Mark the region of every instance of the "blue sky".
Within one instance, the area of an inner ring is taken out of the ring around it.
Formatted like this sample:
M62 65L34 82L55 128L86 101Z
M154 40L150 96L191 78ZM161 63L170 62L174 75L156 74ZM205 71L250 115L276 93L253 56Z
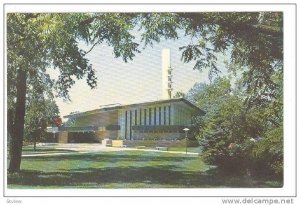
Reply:
M176 40L166 40L162 39L160 43L154 43L152 48L150 45L143 49L143 45L140 46L141 53L137 53L133 60L126 63L120 58L115 58L113 54L113 49L105 44L97 46L89 53L87 57L95 70L98 80L98 85L96 89L91 90L84 79L77 81L75 85L70 89L70 96L71 102L65 102L57 97L56 101L59 107L61 115L63 116L75 111L85 111L99 108L100 105L116 103L125 104L135 103L158 100L161 99L161 68L161 53L163 48L169 48L171 51L171 65L173 69L173 81L174 95L177 91L186 92L196 83L203 82L208 82L208 77L207 72L201 72L197 70L192 70L195 62L185 63L181 62L181 51L179 51L179 47L187 45L192 39L182 36ZM218 64L222 64L222 59L220 59ZM86 46L81 46L84 48L88 49ZM136 39L138 43L139 38Z

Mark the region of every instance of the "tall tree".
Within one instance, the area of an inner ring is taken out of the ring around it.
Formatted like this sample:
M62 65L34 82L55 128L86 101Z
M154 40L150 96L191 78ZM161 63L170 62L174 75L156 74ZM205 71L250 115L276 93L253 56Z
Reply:
M52 126L54 123L54 119L56 119L59 114L59 110L58 107L54 101L50 99L38 98L40 99L31 99L26 106L25 123L25 135L24 135L27 139L29 141L34 143L34 151L36 148L36 144L39 139L40 141L42 136L46 135L46 130L47 126Z
M95 71L85 56L87 52L85 52L78 47L78 42L83 39L89 42L94 41L100 42L105 41L116 49L114 51L117 57L122 56L125 61L132 58L137 50L128 31L130 22L125 22L127 16L125 15L118 17L113 14L104 14L98 18L100 23L94 25L93 30L96 33L89 33L91 24L87 23L94 14L51 14L29 13L25 14L19 13L9 13L7 16L7 43L8 65L8 132L11 137L10 144L10 155L9 172L15 172L20 170L21 156L24 131L24 122L26 98L28 82L32 82L37 76L41 77L43 83L53 86L61 97L68 98L68 89L75 83L75 79L80 79L85 77L88 85L93 89L96 85L96 80ZM46 72L47 69L59 69L60 75L57 81L53 85ZM29 85L35 87L35 83ZM90 36L94 36L93 40ZM16 86L14 82L17 82Z

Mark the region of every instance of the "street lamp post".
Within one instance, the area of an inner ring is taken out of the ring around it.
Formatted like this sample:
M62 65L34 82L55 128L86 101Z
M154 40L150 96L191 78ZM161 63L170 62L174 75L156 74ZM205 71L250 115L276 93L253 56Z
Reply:
M187 154L187 136L189 129L187 128L182 129L185 131L185 135L186 145L186 156Z

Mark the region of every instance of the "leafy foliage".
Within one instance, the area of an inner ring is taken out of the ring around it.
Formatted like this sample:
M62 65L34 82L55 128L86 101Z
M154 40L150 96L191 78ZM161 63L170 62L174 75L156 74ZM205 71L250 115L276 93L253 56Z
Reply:
M41 137L45 136L46 132L46 128L47 126L51 126L54 124L53 120L53 116L55 116L59 114L59 110L55 102L54 101L41 99L41 100L36 101L32 101L27 105L25 119L25 140L33 142L33 139L40 140Z
M37 115L45 115L35 103L42 102L30 99L31 91L37 91L41 98L44 99L45 90L50 92L47 94L52 94L52 89L56 90L58 96L69 99L69 90L74 84L76 80L86 78L87 83L91 88L95 88L97 84L95 72L86 56L87 52L80 49L78 45L80 40L85 40L92 43L95 39L99 42L105 41L114 47L114 52L117 57L122 56L125 61L133 57L133 51L138 51L135 46L138 46L131 41L133 36L129 34L130 24L126 19L132 19L125 14L123 19L117 15L109 14L98 15L90 14L30 13L9 13L7 16L7 38L8 80L7 84L8 102L8 131L11 138L11 157L9 170L13 172L20 170L22 144L24 129L24 122L28 128L31 123L35 123L31 116L30 112L26 112L25 106L27 102L27 110L32 106L32 111ZM59 76L57 81L52 81L47 73L47 69L59 69ZM96 17L98 22L91 24ZM28 88L27 90L21 91L20 88ZM14 83L19 82L19 87ZM18 91L23 94L18 96ZM27 113L27 119L23 119Z
M62 126L63 122L62 124L62 118L60 116L56 116L52 118L53 122L53 125L57 127L58 127Z
M222 78L217 78L211 85L202 84L198 84L187 94L187 98L191 100L206 111L206 115L195 118L195 125L198 130L198 139L203 149L203 156L207 162L217 165L222 172L228 174L239 173L261 175L274 175L282 177L283 167L283 157L282 106L279 102L283 97L279 95L281 89L277 90L279 97L271 100L266 106L249 107L245 102L245 95L243 90L239 90L239 87L232 87L226 76Z
M180 18L184 18L186 23L185 30L186 35L190 35L194 38L196 42L187 46L181 47L183 51L182 58L186 63L196 59L195 69L201 70L205 68L209 69L211 78L220 71L216 64L217 57L216 56L217 53L225 53L230 56L230 70L234 73L239 70L243 72L244 77L242 82L246 86L249 102L260 104L263 99L266 98L276 89L271 77L277 69L282 72L283 58L283 14L278 12L268 12L234 13L204 13L196 14L188 13L178 14Z
M37 85L45 84L51 87L55 87L59 96L68 97L68 90L75 82L73 77L80 79L84 76L87 76L87 82L92 88L96 86L96 78L94 74L95 72L92 68L87 59L84 58L82 50L79 50L77 41L73 33L76 33L76 29L74 23L72 15L64 14L16 14L12 13L7 15L7 34L8 38L7 42L8 52L8 96L14 96L14 93L10 93L15 90L13 81L16 77L16 69L20 68L25 69L28 76L29 84L33 87ZM50 66L54 69L60 68L60 75L57 82L52 82L46 72L46 71ZM35 82L39 79L39 83Z

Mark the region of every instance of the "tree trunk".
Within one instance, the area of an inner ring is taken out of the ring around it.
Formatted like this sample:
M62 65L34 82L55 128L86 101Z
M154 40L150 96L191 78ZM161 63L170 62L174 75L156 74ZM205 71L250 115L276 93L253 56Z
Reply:
M34 151L36 151L36 132L34 135Z
M7 115L7 143L6 147L7 145L9 155L7 156L11 156L11 151L10 147L13 133L13 126L14 122L13 124L14 118L14 110L10 108L9 110L8 108Z
M20 169L21 161L22 149L23 141L24 127L25 109L26 87L26 71L24 71L21 67L17 72L17 82L16 89L17 93L16 104L15 117L13 129L13 132L11 136L12 137L10 143L10 155L9 172L13 173L14 172L18 172Z

